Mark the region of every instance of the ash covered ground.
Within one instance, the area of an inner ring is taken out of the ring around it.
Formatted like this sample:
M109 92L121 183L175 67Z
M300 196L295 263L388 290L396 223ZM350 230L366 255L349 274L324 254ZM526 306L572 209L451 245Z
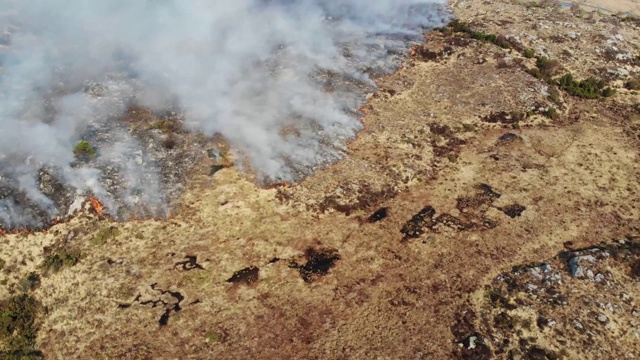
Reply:
M359 0L333 2L241 1L234 4L143 2L135 5L115 0L93 5L81 0L69 2L32 0L27 2L0 1L0 86L0 127L0 229L43 228L79 210L88 196L98 199L106 208L108 214L118 219L168 216L171 202L181 193L187 175L197 159L209 158L213 172L222 167L236 165L259 185L298 181L318 168L343 157L347 143L361 127L358 108L364 104L366 94L375 91L375 78L397 70L411 47L422 40L423 31L446 22L447 14L441 1L427 0L379 1L374 4Z

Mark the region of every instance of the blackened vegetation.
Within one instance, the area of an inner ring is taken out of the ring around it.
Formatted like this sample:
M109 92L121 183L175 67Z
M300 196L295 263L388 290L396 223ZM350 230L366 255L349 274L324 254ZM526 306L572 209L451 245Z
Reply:
M518 204L513 204L500 208L500 210L510 217L513 218L519 217L526 209L527 208L523 206Z
M556 257L548 262L536 262L515 266L510 271L499 274L484 290L484 300L477 320L465 312L451 328L457 342L454 346L454 352L461 358L474 358L466 352L470 336L481 334L492 340L488 345L496 358L533 359L557 359L568 358L568 354L563 350L557 352L543 346L530 330L534 327L549 334L553 334L551 344L556 348L562 349L569 344L587 333L604 337L607 332L603 324L594 321L600 312L584 311L604 300L588 296L575 296L575 290L565 278L572 277L574 281L582 281L598 288L598 283L607 284L605 293L619 293L610 277L614 267L636 278L640 277L640 236L627 235L625 239L558 253ZM572 348L588 355L606 339L600 337L600 341L580 341L580 346ZM572 259L589 255L590 260L575 263ZM576 266L584 267L585 276L577 275ZM518 310L523 308L534 312L535 316L530 316ZM587 269L592 270L595 276L590 277L586 275Z
M204 270L204 269L201 265L197 263L197 256L186 255L186 260L178 262L174 265L174 268L181 267L182 270L187 271L193 270L195 269Z
M375 212L368 218L368 222L371 223L375 223L380 221L384 219L388 216L388 208L384 207L382 208L381 208Z
M495 228L498 224L484 215L488 209L493 206L494 200L500 198L501 194L494 191L492 187L486 184L480 184L476 186L476 193L472 196L462 196L457 199L456 207L460 212L461 216L457 217L447 213L442 213L436 217L436 210L431 206L426 206L416 214L402 227L401 232L403 235L402 241L405 242L411 239L419 238L428 230L434 232L442 232L444 228L456 231L481 230Z
M482 183L478 185L478 189L482 191L481 195L485 195L490 198L493 199L497 199L501 197L501 194L496 192L492 187L487 184Z
M164 311L158 321L160 326L164 326L168 324L170 316L172 312L176 313L182 310L181 303L184 299L184 297L180 292L176 291L164 290L157 287L157 283L150 285L151 289L160 293L160 298L141 301L141 295L137 295L134 301L141 305L151 305L152 308L163 307ZM131 307L132 304L119 304L118 308L123 310ZM168 295L175 301L167 301L161 297L164 295Z
M212 165L210 168L209 176L213 176L214 175L219 171L225 168L225 166L221 165Z
M248 267L235 272L226 282L237 284L243 284L248 285L257 281L259 277L259 268L254 266Z
M457 315L457 319L454 325L452 325L450 329L455 339L453 354L453 358L457 359L474 360L487 360L492 358L492 354L491 349L485 344L486 340L476 329L474 323L476 320L476 314L471 310L467 310Z
M517 142L523 141L522 137L516 134L510 133L506 133L501 136L500 136L498 140L498 144L503 144Z
M340 258L340 257L336 249L320 249L308 248L305 252L306 264L300 265L295 262L291 262L290 267L298 269L301 277L304 281L309 283L315 281L320 276L327 275L330 270Z
M426 206L416 214L405 224L401 230L401 232L404 236L402 241L407 241L407 240L420 237L421 235L425 233L425 228L430 228L433 224L433 217L435 214L435 209L430 206Z
M455 159L459 156L460 146L466 144L466 141L457 137L455 132L449 126L433 123L429 125L430 132L434 135L431 138L431 144L435 156L440 158Z
M515 124L521 121L525 118L525 113L499 111L501 112L495 112L481 118L482 121L484 122L496 124Z
M450 56L454 50L452 46L445 46L441 49L435 50L431 50L429 47L430 44L423 44L425 45L418 46L414 48L414 58L423 61L436 61L444 57Z

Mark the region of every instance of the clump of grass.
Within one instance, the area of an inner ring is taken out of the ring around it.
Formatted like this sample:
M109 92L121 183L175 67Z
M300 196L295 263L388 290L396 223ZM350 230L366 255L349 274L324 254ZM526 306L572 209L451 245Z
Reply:
M530 48L524 50L524 56L527 58L534 58L535 56L535 50Z
M554 87L550 87L549 92L549 99L555 103L556 105L560 106L562 105L562 101L560 97L560 92Z
M178 122L178 121L171 119L160 119L153 123L151 126L152 129L158 129L162 131L162 132L166 134L170 134L178 132L180 130L180 126Z
M120 230L113 226L108 226L99 230L92 239L91 242L92 244L97 246L105 244L108 241L115 238L120 235Z
M550 119L555 120L557 120L559 117L559 113L558 113L556 108L551 106L545 110L543 111L543 115Z
M571 95L587 99L595 99L603 97L609 97L615 95L615 90L608 86L606 82L591 77L580 81L576 81L571 73L568 73L557 80L557 85Z
M625 88L631 90L640 90L640 79L633 79L635 80L631 80L625 83Z
M32 290L36 288L40 283L40 275L34 272L31 272L28 274L18 282L18 289L23 292L27 292Z
M494 44L503 48L511 48L511 44L507 38L503 35L489 34L478 31L472 30L469 24L465 22L458 19L454 19L447 26L437 29L441 32L445 34L462 33L469 37L479 41L485 41L490 42Z
M86 141L82 140L74 146L73 151L73 153L77 156L88 156L92 157L96 155L95 149Z
M42 267L45 274L54 273L60 271L63 267L68 266L72 266L78 263L82 254L79 251L63 248L46 257L45 258Z
M1 270L5 267L6 263L6 261L5 260L0 258L0 270Z
M41 352L35 349L37 331L36 322L36 318L41 306L34 298L26 294L11 297L0 302L0 343L3 345L0 348L0 353L3 359L42 359L43 357Z
M536 61L536 66L537 68L532 71L532 75L533 75L537 78L542 79L548 81L563 68L557 60L553 60L543 56L539 56Z

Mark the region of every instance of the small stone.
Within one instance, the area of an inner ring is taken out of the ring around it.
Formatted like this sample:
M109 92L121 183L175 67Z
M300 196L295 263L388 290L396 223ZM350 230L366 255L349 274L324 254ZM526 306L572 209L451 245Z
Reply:
M592 271L592 270L587 270L586 273L587 277L591 279L595 278L594 277L594 275Z
M473 336L469 338L469 349L474 349L476 347L476 343L477 337Z
M579 322L576 320L574 320L573 323L574 327L579 330L580 330L584 329L583 325Z
M622 293L621 296L621 297L623 301L627 301L630 300L630 296L626 293Z
M606 315L602 314L600 314L597 318L598 321L602 323L604 323L608 322L608 317Z

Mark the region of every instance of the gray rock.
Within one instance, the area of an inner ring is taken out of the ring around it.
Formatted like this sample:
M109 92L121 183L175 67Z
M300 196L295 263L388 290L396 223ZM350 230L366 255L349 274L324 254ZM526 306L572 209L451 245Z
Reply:
M570 272L572 277L583 278L587 275L586 271L584 267L580 266L580 263L589 262L594 263L596 260L594 256L590 255L582 255L580 256L575 256L569 260L569 264Z
M609 319L608 318L606 315L602 314L600 314L597 318L598 321L602 323L607 323Z
M474 349L476 347L476 343L477 337L473 336L469 338L469 349Z
M573 324L576 329L580 330L584 329L583 325L578 321L577 320L573 320Z

